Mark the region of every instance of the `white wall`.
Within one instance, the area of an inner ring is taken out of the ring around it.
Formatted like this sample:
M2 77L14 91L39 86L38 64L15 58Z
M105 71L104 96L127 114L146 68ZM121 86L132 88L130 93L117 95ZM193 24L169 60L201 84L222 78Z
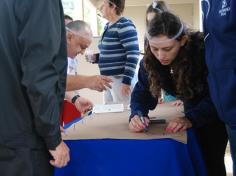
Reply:
M182 19L185 23L188 26L192 28L193 28L194 24L193 15L194 11L193 13L193 4L170 4L169 7L173 13L174 13L180 17L180 19Z
M79 64L78 67L78 74L87 75L99 75L100 73L97 64L91 64L87 62L86 61L84 57L84 56L79 55L77 58ZM95 91L87 89L82 89L84 90L80 90L80 95L89 99L94 103L97 104L101 104L103 101L102 97L102 93ZM90 48L93 49L94 53L97 53L98 51L97 45L100 38L98 37L94 37L93 39L92 46L91 44Z
M131 6L126 8L124 12L124 16L132 20L135 25L137 29L139 42L139 46L142 51L143 47L144 38L145 30L145 20L146 6Z

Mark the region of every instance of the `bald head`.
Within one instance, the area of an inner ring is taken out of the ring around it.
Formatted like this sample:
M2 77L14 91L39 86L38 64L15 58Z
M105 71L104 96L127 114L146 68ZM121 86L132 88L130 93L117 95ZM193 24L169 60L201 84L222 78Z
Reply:
M81 36L81 37L85 37L89 39L92 39L92 31L89 25L85 22L80 20L75 20L77 21L73 21L67 24L66 26L68 30L67 31L69 30L69 32L73 32Z

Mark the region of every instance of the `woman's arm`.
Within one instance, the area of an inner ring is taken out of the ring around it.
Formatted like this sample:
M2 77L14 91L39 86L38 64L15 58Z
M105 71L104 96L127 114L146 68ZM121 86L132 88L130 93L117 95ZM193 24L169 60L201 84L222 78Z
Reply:
M149 92L149 87L147 75L144 68L143 61L140 62L140 67L138 75L138 80L137 84L136 84L131 96L131 112L130 119L136 115L138 115L139 110L145 118L146 117L148 116L148 112L149 110L153 110L156 106L158 101L158 99L153 97L150 91Z

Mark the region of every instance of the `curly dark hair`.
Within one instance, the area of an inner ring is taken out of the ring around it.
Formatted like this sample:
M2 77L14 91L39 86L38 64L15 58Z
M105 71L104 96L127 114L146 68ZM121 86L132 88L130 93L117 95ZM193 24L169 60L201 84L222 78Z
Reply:
M177 56L171 64L167 66L163 66L154 56L151 51L150 46L148 46L147 51L144 57L144 66L147 73L150 86L150 91L154 97L160 96L161 88L167 89L171 87L175 91L174 95L181 98L188 99L192 99L192 98L202 94L205 89L206 84L207 68L204 59L204 45L203 34L199 32L193 32L184 30L180 36L176 40L180 41L183 36L187 36L188 39L185 45L181 47ZM181 27L182 23L178 17L173 14L169 12L164 12L160 15L156 16L148 26L148 32L151 37L160 35L164 35L170 38L176 35ZM172 69L174 73L170 74L170 69ZM163 77L165 77L165 82L161 81Z

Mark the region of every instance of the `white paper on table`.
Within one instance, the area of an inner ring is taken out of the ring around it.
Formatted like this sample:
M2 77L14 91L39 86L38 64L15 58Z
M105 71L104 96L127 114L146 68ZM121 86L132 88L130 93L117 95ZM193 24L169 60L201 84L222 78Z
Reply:
M124 110L124 105L122 104L104 104L106 105L102 104L97 104L99 105L95 105L93 108L93 113L104 113L119 112L123 112Z

